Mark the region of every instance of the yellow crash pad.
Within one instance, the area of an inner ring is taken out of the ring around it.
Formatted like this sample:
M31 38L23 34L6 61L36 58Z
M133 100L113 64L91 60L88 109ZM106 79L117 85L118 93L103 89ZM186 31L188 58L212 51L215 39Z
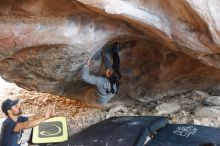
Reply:
M49 119L43 122L37 126L33 128L33 131L32 142L36 144L41 143L52 143L63 142L67 140L68 140L67 123L66 118L64 117L56 117Z

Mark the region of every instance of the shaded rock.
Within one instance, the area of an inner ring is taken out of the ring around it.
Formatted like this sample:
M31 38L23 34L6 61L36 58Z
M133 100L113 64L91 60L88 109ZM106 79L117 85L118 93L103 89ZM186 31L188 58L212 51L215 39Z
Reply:
M220 117L220 107L218 106L209 106L207 107L198 107L195 111L195 116L198 116L205 117L203 116L208 117Z
M196 117L193 121L193 123L197 125L201 125L215 127L219 127L220 125L220 120L219 116L218 118L204 117Z
M195 95L194 96L202 98L205 98L209 96L209 94L205 92L196 90L195 92L194 90Z
M178 109L179 111L181 107L177 104L179 103L173 102L169 103L164 103L160 105L155 108L156 114L157 115L167 114L171 114L178 111Z
M205 104L209 105L220 106L220 96L210 96L205 100Z
M121 111L122 112L128 112L128 111L127 107L126 107L122 105L115 105L111 107L110 106L109 113L113 113Z

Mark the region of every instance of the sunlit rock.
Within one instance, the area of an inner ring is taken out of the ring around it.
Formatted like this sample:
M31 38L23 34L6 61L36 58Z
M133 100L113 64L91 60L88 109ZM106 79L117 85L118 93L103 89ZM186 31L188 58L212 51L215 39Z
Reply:
M169 95L173 95L192 90L204 90L219 89L220 73L220 4L220 0L203 0L205 1L191 0L178 1L174 0L139 0L135 1L131 0L77 0L73 1L61 0L2 0L0 3L0 74L5 80L16 83L17 85L26 89L66 96L67 97L80 99L89 103L94 95L94 88L81 80L81 72L82 66L88 58L92 58L94 64L92 72L97 75L102 75L104 70L101 57L96 54L103 46L117 41L121 42L129 40L135 40L137 45L133 48L120 50L122 76L120 88L118 94L123 97L134 98L142 102L147 102L151 98L158 98Z

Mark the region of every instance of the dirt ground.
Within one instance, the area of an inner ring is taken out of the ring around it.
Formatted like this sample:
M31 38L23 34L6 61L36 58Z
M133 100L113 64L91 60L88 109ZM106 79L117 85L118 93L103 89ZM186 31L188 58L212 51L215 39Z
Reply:
M44 114L46 110L48 105L56 104L56 116L63 116L67 118L68 125L69 135L79 132L89 126L107 118L115 116L135 116L156 115L160 115L168 117L170 123L186 123L204 125L216 127L220 127L220 118L216 117L207 117L195 116L195 109L198 107L205 106L203 102L205 97L201 95L199 91L193 91L180 95L169 97L165 97L162 99L152 101L148 103L142 104L144 103L123 104L123 101L121 104L113 105L111 107L104 109L100 109L94 108L84 104L79 101L67 99L68 98L56 96L45 93L40 93L33 91L27 91L18 87L14 84L8 83L0 79L0 104L7 98L19 98L22 106L23 114L29 116L27 115L40 114ZM168 114L166 110L161 112L156 110L159 105L166 103L174 103L172 102L180 104L180 108L173 111L174 112L169 113ZM6 117L1 111L0 118Z

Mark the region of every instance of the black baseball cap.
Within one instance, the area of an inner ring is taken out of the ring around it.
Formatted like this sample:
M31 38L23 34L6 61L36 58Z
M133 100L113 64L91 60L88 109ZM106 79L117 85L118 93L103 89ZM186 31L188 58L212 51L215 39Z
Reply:
M15 100L7 99L4 101L3 100L2 107L2 111L7 115L8 114L7 111L10 110L12 106L16 105L19 101L19 99Z

